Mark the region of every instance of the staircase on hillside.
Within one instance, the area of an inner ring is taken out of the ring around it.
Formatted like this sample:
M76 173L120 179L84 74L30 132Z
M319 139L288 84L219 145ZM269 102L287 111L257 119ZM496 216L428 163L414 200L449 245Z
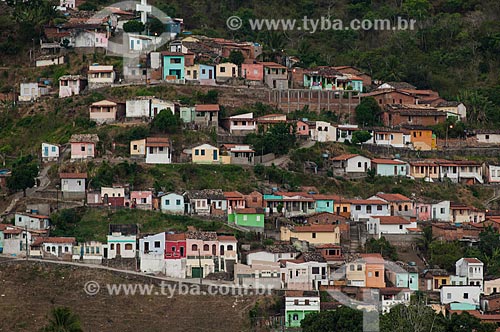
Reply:
M352 252L357 252L359 247L361 247L365 244L366 240L366 228L364 223L362 222L358 222L352 221L350 224L350 239L349 250L352 254Z

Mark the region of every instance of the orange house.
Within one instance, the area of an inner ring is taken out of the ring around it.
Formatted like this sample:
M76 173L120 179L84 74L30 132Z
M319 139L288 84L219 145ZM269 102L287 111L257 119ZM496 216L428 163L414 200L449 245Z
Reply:
M241 66L241 76L245 79L249 81L258 81L262 82L264 77L264 67L262 63L243 63Z
M380 254L374 253L370 254L360 254L361 258L365 263L366 283L366 287L371 288L385 288L385 283L384 276L385 272L384 261L383 257Z
M437 149L436 137L430 129L423 128L419 127L405 127L405 132L409 137L412 144L415 150L428 151Z

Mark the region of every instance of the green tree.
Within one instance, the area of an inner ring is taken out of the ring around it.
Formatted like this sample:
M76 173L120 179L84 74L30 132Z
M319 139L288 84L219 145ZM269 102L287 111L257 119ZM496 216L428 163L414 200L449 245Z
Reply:
M386 238L382 236L380 239L376 239L372 238L368 239L365 244L365 248L367 253L379 253L385 258L393 260L397 260L398 259L396 248L388 242Z
M322 311L318 313L312 313L305 316L305 317L301 322L301 327L303 332L359 332L363 331L363 312L358 310L352 309L348 307L340 307L335 310L329 311Z
M458 242L445 242L434 240L430 245L430 261L431 265L436 265L451 272L455 270L455 265L456 261L463 257L463 249Z
M455 313L451 315L450 319L445 321L446 331L449 332L496 332L496 325L489 323L482 323L480 319L471 315L466 312L464 312L459 315Z
M165 33L165 27L163 23L157 18L151 18L148 22L147 24L149 32L149 35L153 36L154 35L160 36L164 31Z
M380 124L380 120L379 119L382 111L376 100L372 96L367 98L363 98L360 103L355 110L355 118L358 125L362 126L374 126Z
M417 239L417 246L422 253L426 256L428 255L429 248L431 244L434 239L432 233L432 227L430 226L425 226L422 231L422 232L421 236Z
M230 52L229 59L230 62L239 66L243 63L245 59L243 53L240 51L239 51L234 50Z
M358 130L360 131L355 131L352 136L352 143L355 144L361 144L371 139L372 137L372 136L368 131L362 130Z
M444 317L438 314L432 309L419 301L408 306L404 305L399 305L391 308L390 312L381 316L380 321L380 331L383 332L433 332L445 332L444 326Z
M48 323L43 329L44 332L83 332L80 321L78 316L72 313L71 309L67 307L55 307L51 312Z
M138 33L144 31L145 27L143 23L139 21L133 20L131 20L123 24L123 30L126 32Z
M7 178L7 187L12 191L23 190L23 195L26 196L26 189L31 188L36 184L35 179L38 174L38 166L33 160L33 158L30 154L29 156L23 157L17 160L13 165L11 176Z
M169 107L168 109L159 112L154 119L151 124L151 130L158 133L166 133L170 134L179 132L182 125L182 121L179 116L173 114Z

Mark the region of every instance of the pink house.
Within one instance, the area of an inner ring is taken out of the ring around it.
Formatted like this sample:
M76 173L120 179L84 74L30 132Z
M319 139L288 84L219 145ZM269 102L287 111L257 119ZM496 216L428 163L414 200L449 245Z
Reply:
M425 221L430 220L432 219L431 215L432 207L430 203L418 202L416 204L416 212L417 220L420 221Z
M245 196L239 192L237 191L233 191L235 192L224 192L224 196L227 202L227 212L228 214L232 214L235 208L236 209L242 209L246 207L245 204L246 206Z
M309 125L307 122L300 120L299 119L296 123L296 134L299 136L309 136Z
M263 64L259 63L243 63L241 66L241 73L242 77L246 79L248 81L258 81L262 82L264 77L264 68Z
M131 208L135 208L145 210L151 210L152 208L152 199L153 195L152 191L131 191L130 196Z
M194 278L205 277L209 274L216 271L215 258L220 255L218 237L216 232L199 232L191 231L186 233L186 254L187 258L186 263L186 276Z
M94 158L96 155L96 145L99 141L99 138L97 134L75 134L70 137L71 153L71 159L75 160L76 159L83 159Z

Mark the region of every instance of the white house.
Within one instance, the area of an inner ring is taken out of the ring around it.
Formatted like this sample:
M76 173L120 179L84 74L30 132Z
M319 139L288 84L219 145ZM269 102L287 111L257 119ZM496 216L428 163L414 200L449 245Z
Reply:
M42 159L45 161L54 161L58 160L59 156L59 151L60 149L58 145L54 144L46 143L42 143Z
M146 140L146 164L171 164L171 149L170 140L166 137L147 137Z
M465 120L467 116L467 111L466 107L463 103L455 101L443 101L436 106L437 110L447 113L447 117L457 117L459 121L460 120Z
M365 176L367 171L371 168L371 160L368 158L360 155L354 154L345 154L330 158L330 162L335 175L344 176L342 175L355 176Z
M412 231L417 231L417 225L416 220L412 221L406 218L399 216L379 216L377 217L370 217L367 223L367 228L368 234L376 235L377 238L379 238L385 234L407 234Z
M294 259L301 253L291 246L290 246L289 250L277 250L280 252L271 252L263 250L260 250L253 252L248 253L246 260L248 265L252 265L253 261L268 262L278 262L281 260L285 260Z
M38 83L21 83L20 86L20 92L19 101L23 101L27 102L31 101L35 101L43 95L45 95L49 93L48 87L41 85Z
M371 168L375 169L376 175L383 176L407 176L409 171L409 163L400 160L384 159L376 158L371 160Z
M487 167L488 179L488 183L500 183L500 166L494 165L488 165Z
M463 286L457 285L454 286L450 285L443 285L440 289L440 298L441 304L447 304L455 302L469 304L477 306L481 305L479 299L480 301L481 290L479 286L471 286L467 285Z
M226 127L231 134L245 135L249 133L255 132L257 128L256 123L256 118L255 120L252 113L246 113L243 114L232 116L226 119Z
M43 67L50 66L61 65L65 63L65 59L64 55L43 55L37 58L35 63L36 67Z
M484 276L483 278L484 270L484 264L479 259L475 258L460 258L456 263L456 275L464 277L467 277L467 284L473 286L471 285L479 286L481 291L483 290L483 284Z
M310 136L313 141L324 142L333 142L337 140L337 128L331 124L327 122L323 121L315 121L313 125L310 125Z
M153 97L145 97L141 98L131 99L126 101L126 118L138 118L153 119L160 111L169 109L174 115L175 109L175 104L172 102Z
M402 304L407 305L410 303L411 291L409 288L389 287L379 289L380 300L382 308L382 313L388 313L392 307Z
M352 137L354 132L355 132L361 129L359 129L358 125L345 124L341 124L336 127L336 135L337 141L342 143L346 141L352 142Z
M363 220L368 221L370 217L387 216L391 216L390 212L389 203L385 201L377 199L369 199L365 200L359 199L350 200L351 209L350 207L351 215L351 219L356 221Z
M23 213L15 213L15 226L23 228L26 228L30 230L45 230L49 229L50 225L50 220L48 216Z
M129 39L129 48L131 51L135 51L140 52L150 50L154 47L155 41L155 37L148 36L142 35L130 34L128 35Z
M84 194L86 190L86 185L87 173L60 173L61 185L61 191L63 196L70 196L76 194Z
M234 268L234 281L237 285L245 287L254 288L279 289L281 288L280 262L276 262L253 260L252 263L243 264L237 263Z
M478 143L489 144L499 144L500 142L500 131L496 130L491 130L485 129L483 130L477 130L476 133L476 138Z
M301 262L283 261L281 267L281 272L283 284L283 288L287 289L302 290L319 290L320 285L328 285L328 267L326 262L311 261L305 262Z
M100 265L102 263L103 255L103 246L102 242L96 241L90 241L73 246L73 250L72 261L79 261L90 264L96 264Z
M455 275L450 275L450 284L453 285L467 285L467 277Z
M88 70L88 80L89 88L92 89L105 86L109 86L113 84L115 80L116 76L112 65L100 65L96 64L90 66Z
M20 227L16 227L12 225L7 225L2 231L4 236L3 243L3 254L15 256L26 256L27 250L32 242L32 231L27 231Z
M165 269L165 243L166 238L165 232L164 232L153 235L150 235L143 238L139 239L139 248L140 268L142 272L163 272Z
M443 180L448 179L455 183L463 183L470 184L483 183L483 168L482 163L477 162L473 161L448 161L444 162L439 162L439 169L440 179Z
M75 95L79 95L83 91L87 85L87 79L82 76L78 75L64 75L59 78L59 98L63 98L68 97Z
M160 208L163 213L176 214L184 214L185 210L185 203L184 196L176 193L169 193L160 197Z
M136 235L124 235L120 232L112 232L111 235L107 235L107 244L104 249L107 249L107 259L113 259L118 257L127 258L136 258Z
M76 239L73 237L37 237L30 246L30 256L39 257L60 258L64 256L71 258L73 253L73 246L76 245Z
M442 201L440 202L431 204L431 219L434 220L445 221L449 221L450 219L450 201Z

